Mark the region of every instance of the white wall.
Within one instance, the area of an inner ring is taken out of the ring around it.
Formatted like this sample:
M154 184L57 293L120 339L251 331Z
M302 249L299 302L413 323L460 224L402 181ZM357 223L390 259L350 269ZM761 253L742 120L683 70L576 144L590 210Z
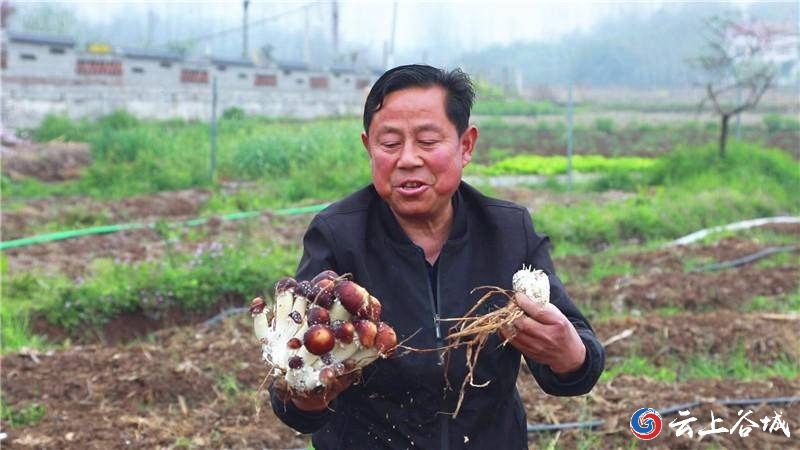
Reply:
M277 67L252 67L228 65L224 71L218 70L217 65L204 60L175 61L168 67L161 67L161 60L125 57L119 54L94 54L66 48L64 54L51 54L50 46L12 42L7 47L7 68L2 71L0 106L4 127L36 127L48 113L65 114L75 119L86 117L93 119L122 108L142 118L159 119L175 118L208 120L211 112L211 89L213 77L217 76L219 93L218 112L230 107L239 107L249 114L306 118L332 115L361 114L366 90L356 88L359 79L376 80L375 75L355 74L341 74L338 78L326 71L293 70L288 73ZM102 74L77 74L78 60L121 62L122 75ZM207 83L181 82L182 69L207 71ZM276 86L255 86L256 75L275 76ZM311 88L311 77L326 77L327 88ZM22 53L34 55L36 60L20 60ZM134 68L142 69L141 73L134 72Z
M180 84L180 72L179 63L166 61L171 67L165 67L161 65L162 61L151 59L140 59L126 58L123 67L123 80L124 84L139 85L164 86L165 84L177 86ZM138 68L144 70L140 73L134 72L134 68Z
M13 128L29 128L37 126L48 113L65 114L75 119L86 118L95 119L122 108L141 118L158 119L180 118L206 121L210 119L211 109L211 85L199 85L189 89L165 89L161 87L139 86L76 85L31 85L6 83L4 78L0 106L4 125ZM355 90L346 92L330 90L302 91L298 90L290 91L272 88L264 89L226 89L220 86L218 93L218 114L230 107L242 108L247 114L284 117L310 118L334 115L361 115L364 100L362 92Z
M254 79L257 72L254 67L250 67L230 64L224 66L226 70L219 70L220 63L210 66L210 74L216 77L219 88L234 89L248 89L254 86Z
M73 48L37 45L18 42L11 42L7 50L7 67L4 71L10 75L23 75L47 77L63 77L67 78L75 76L75 70L76 54ZM63 54L52 53L51 49L63 49ZM22 55L32 55L36 60L23 59Z

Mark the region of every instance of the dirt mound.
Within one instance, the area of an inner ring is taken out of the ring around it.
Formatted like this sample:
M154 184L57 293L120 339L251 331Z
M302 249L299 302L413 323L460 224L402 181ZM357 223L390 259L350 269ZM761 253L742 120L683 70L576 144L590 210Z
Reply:
M45 143L20 143L12 147L2 147L2 174L14 180L19 180L26 177L33 177L43 181L54 182L69 180L79 178L83 168L89 165L91 161L91 154L89 145L85 143L52 141Z

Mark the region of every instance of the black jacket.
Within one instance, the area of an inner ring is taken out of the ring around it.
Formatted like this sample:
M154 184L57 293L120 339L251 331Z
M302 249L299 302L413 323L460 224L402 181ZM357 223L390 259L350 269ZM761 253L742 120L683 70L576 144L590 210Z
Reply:
M551 284L551 301L572 321L588 350L585 365L569 380L558 379L546 365L525 361L543 390L554 395L581 395L590 391L604 368L604 352L591 327L567 295L554 270L548 250L548 238L535 233L528 210L509 202L488 198L463 182L453 199L455 210L454 227L438 258L437 299L435 303L423 250L410 241L385 203L371 185L328 207L313 219L304 237L304 253L297 272L297 280L309 279L324 269L349 274L383 303L382 318L396 329L399 342L413 335L404 345L423 350L443 346L450 322L436 322L436 318L462 317L475 303L483 292L469 293L475 287L489 285L510 289L512 275L526 264L549 273ZM527 448L526 415L516 387L521 355L511 344L500 348L497 334L491 336L477 363L475 383L490 382L482 388L468 387L459 415L452 419L465 371L465 350L453 352L447 371L450 389L445 382L445 366L438 352L419 352L378 361L364 369L362 383L351 386L331 404L331 410L308 414L273 397L273 410L287 425L303 433L313 433L312 441L317 450L335 449L410 448L437 449L465 448L505 450ZM487 304L483 313L506 302L497 295L492 304Z

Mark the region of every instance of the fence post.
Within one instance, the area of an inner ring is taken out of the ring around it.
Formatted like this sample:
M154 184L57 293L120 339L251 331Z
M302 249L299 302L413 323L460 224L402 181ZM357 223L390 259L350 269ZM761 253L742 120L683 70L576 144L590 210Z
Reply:
M567 118L567 174L568 186L571 191L572 188L572 165L573 143L573 83L570 81L568 88Z
M217 76L212 76L212 107L210 129L210 138L211 142L210 149L210 179L213 185L216 180L216 168L217 146L217 117L216 113L217 107Z

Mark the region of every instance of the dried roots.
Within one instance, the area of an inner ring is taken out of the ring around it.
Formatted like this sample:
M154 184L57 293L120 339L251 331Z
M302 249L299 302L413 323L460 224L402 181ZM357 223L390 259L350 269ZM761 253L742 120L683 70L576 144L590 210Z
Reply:
M474 379L474 373L478 358L489 337L502 328L507 327L513 333L500 346L504 345L515 335L514 321L526 315L514 299L515 291L492 286L482 286L472 290L471 292L481 289L488 289L487 293L483 295L469 311L462 317L450 319L441 319L441 321L455 321L456 323L449 331L446 357L448 366L451 351L462 346L466 346L466 360L467 374L462 383L457 404L452 417L456 417L462 404L466 389L468 384L473 387L485 387L490 382L476 383ZM494 295L505 295L509 301L505 306L483 315L475 315L479 308Z

